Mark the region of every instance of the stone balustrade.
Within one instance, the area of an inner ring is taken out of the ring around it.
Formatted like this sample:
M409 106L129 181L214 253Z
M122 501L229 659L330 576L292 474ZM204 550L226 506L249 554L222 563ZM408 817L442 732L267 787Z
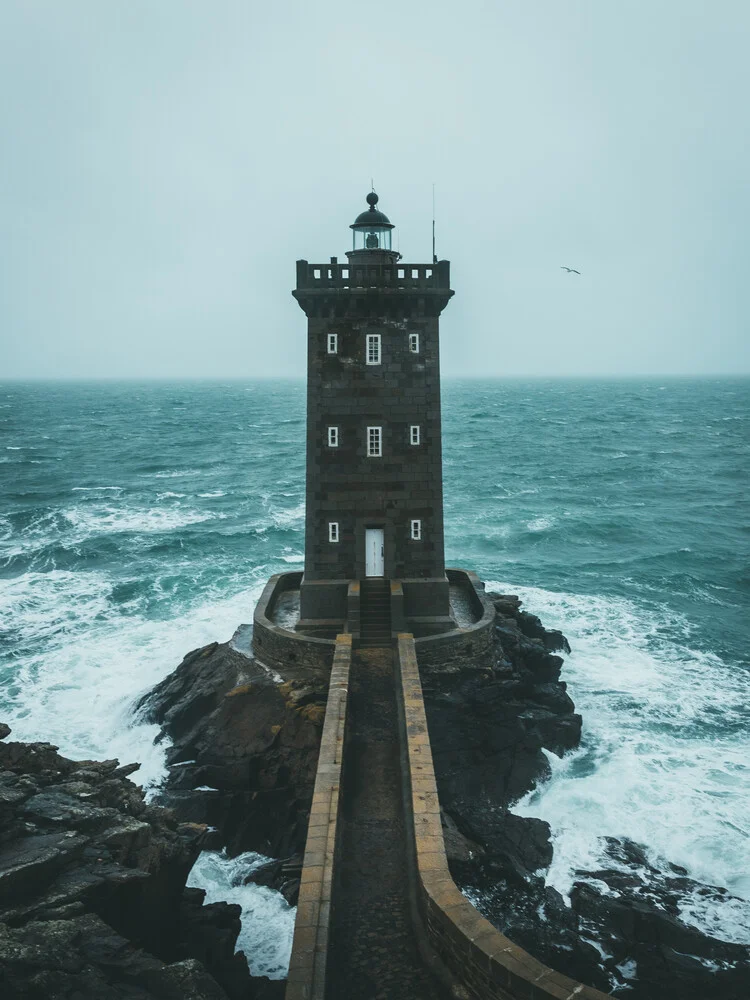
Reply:
M415 289L450 289L449 261L440 261L432 264L386 263L338 263L318 264L300 260L297 264L297 290L377 288L405 289L411 291Z

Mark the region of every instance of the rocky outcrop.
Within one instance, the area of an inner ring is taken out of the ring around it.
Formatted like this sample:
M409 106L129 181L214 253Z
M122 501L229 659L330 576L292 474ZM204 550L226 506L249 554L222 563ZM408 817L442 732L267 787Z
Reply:
M321 681L286 680L228 644L215 643L188 654L178 668L142 700L139 710L145 718L158 723L173 742L168 754L170 774L158 801L173 808L180 819L207 824L217 832L210 846L224 846L232 856L244 851L256 851L277 858L303 853L327 693L327 684Z
M549 825L539 820L512 815L512 803L547 777L548 765L541 748L560 755L580 742L581 721L559 677L563 660L555 652L570 648L560 632L545 630L539 619L522 611L517 598L490 594L498 611L492 660L462 674L449 691L444 678L434 675L423 682L439 793L444 808L447 852L455 879L491 921L517 944L551 967L607 993L637 1000L735 1000L750 996L750 948L709 937L680 919L682 902L694 894L732 901L725 889L695 883L676 865L667 877L649 862L643 848L631 842L602 838L613 866L596 871L580 871L568 902L544 881L543 872L553 859Z
M709 939L680 919L680 899L692 890L726 895L724 890L697 886L676 868L673 878L660 880L638 846L611 840L613 867L596 873L582 872L569 901L545 883L543 872L553 857L548 824L512 814L512 804L550 774L546 751L561 755L579 744L582 723L560 677L568 640L522 609L518 597L491 594L497 613L492 651L482 659L462 661L451 670L421 669L422 679L448 855L455 879L498 928L543 962L580 981L631 1000L738 1000L750 995L748 949ZM282 677L227 644L214 644L190 653L176 670L141 702L142 714L161 725L174 744L167 755L171 765L162 800L183 820L208 824L215 829L211 846L226 846L231 854L252 849L281 859L255 871L249 879L279 889L294 903L327 694L324 680L300 681L298 670ZM623 874L623 855L638 859L630 878Z
M562 633L544 631L539 619L520 610L520 601L516 597L489 595L496 607L495 639L491 655L457 671L422 670L422 682L439 794L444 808L462 832L472 840L484 843L489 850L517 857L513 842L520 839L528 842L527 868L532 870L548 863L552 853L547 843L548 827L508 816L508 806L549 775L549 765L542 748L561 754L579 744L582 723L560 677L563 660L555 651L570 649ZM536 835L528 835L538 825Z
M262 988L253 992L244 956L234 954L241 908L225 904L203 905L204 892L185 888L186 878L204 842L206 828L178 822L172 813L145 803L142 791L127 779L140 765L119 766L118 761L71 761L49 744L2 742L0 746L0 977L4 995L15 1000L106 1000L118 998L173 1000L239 1000L262 995ZM3 724L0 739L11 732Z

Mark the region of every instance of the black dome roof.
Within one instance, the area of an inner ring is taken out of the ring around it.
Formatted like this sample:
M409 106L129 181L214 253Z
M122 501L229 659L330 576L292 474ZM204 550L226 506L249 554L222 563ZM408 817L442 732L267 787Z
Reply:
M359 214L350 228L367 228L376 226L390 229L394 228L387 216L375 207L379 199L376 193L373 191L367 194L366 200L370 206L369 210L363 212Z

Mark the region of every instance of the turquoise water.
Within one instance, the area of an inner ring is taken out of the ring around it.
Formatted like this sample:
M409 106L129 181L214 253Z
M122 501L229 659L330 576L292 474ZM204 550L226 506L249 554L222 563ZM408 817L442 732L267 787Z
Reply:
M742 899L723 906L685 899L684 916L732 941L750 939L750 861L750 667L747 650L750 601L748 467L750 448L750 379L445 382L443 391L447 563L475 568L490 585L521 594L529 609L568 634L574 648L564 675L585 722L582 750L553 765L553 779L518 808L551 821L557 849L550 879L565 891L577 866L596 867L602 835L629 836L647 845L657 864L667 859L685 865L694 877L726 886ZM133 700L176 666L186 650L215 639L226 640L251 613L267 575L303 564L304 384L297 382L215 383L0 384L0 717L12 724L16 738L51 740L72 756L113 756L144 761L140 780L155 783L163 776L163 749L153 746L154 727L133 723Z

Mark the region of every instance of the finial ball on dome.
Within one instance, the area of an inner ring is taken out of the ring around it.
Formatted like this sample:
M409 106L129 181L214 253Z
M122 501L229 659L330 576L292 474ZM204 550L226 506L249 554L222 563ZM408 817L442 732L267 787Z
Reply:
M367 194L366 199L367 203L373 208L378 202L379 198L377 194L373 191Z

